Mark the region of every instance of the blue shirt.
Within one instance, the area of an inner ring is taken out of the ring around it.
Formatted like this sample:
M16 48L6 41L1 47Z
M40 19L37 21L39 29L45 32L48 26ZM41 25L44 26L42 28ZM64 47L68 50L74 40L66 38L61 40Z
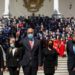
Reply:
M75 55L75 45L73 45L73 50Z

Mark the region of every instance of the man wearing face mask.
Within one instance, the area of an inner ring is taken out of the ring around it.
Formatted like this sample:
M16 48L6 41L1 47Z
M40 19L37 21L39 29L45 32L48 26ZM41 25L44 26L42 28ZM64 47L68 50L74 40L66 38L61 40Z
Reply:
M4 75L3 74L4 62L3 55L2 46L0 44L0 75Z
M22 40L21 42L22 46L22 57L21 64L23 69L24 75L37 75L38 66L41 66L42 65L41 60L41 54L42 54L40 46L40 41L35 38L34 37L34 29L30 28L28 28L27 33L27 37Z
M9 49L7 50L6 55L6 68L7 66L6 70L9 70L9 74L12 75L19 75L20 69L20 64L21 54L21 50L15 46L16 39L14 37L10 37L9 43L10 43Z

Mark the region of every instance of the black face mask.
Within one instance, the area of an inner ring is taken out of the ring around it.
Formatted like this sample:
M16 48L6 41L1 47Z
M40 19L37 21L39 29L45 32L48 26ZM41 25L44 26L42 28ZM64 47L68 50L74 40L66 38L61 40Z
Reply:
M53 48L53 45L51 44L49 44L49 48Z

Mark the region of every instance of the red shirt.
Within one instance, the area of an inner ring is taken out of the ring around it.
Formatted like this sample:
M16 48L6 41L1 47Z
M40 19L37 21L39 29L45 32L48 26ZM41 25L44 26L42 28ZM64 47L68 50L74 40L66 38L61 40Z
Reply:
M58 40L54 40L53 46L59 54L61 56L65 55L64 54L65 49L65 45L64 41Z

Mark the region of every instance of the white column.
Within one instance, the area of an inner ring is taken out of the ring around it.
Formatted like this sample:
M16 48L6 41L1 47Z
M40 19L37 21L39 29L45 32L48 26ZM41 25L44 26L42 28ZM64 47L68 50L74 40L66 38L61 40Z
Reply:
M62 16L59 10L59 0L52 0L54 1L53 4L53 12L52 17L57 18L62 18Z
M4 15L3 13L4 17L9 17L9 6L10 0L5 0L5 4Z
M56 11L59 15L59 0L54 0L54 9L53 9L55 13Z

